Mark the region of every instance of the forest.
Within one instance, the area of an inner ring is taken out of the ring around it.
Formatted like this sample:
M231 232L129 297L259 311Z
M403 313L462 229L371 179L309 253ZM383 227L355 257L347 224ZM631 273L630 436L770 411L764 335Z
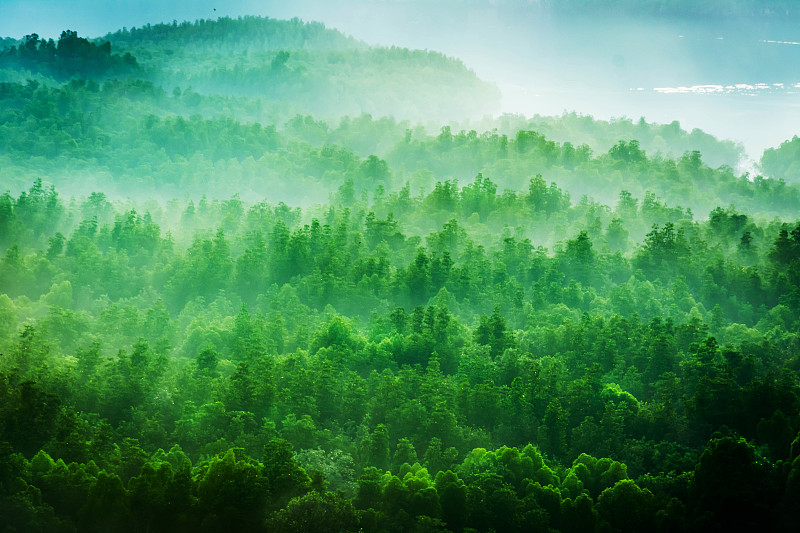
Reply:
M800 217L796 137L763 153L755 176L737 171L744 148L696 129L629 119L602 120L569 112L555 117L496 115L497 90L456 59L434 52L370 46L317 23L247 17L126 29L92 40L66 29L57 42L32 35L0 43L0 430L0 531L61 532L88 531L483 532L794 531L800 519ZM459 108L474 115L448 119Z

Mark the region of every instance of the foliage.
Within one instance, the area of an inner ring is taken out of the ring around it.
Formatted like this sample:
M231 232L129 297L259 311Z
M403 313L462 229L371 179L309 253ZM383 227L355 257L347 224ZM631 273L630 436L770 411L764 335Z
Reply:
M368 56L383 69L399 60L459 71L458 63L431 54L369 48L318 25L251 18L120 31L108 38L134 50L147 79L81 80L0 84L1 174L8 189L0 198L0 514L8 531L594 531L786 529L797 524L800 487L800 230L798 189L783 182L709 167L695 149L653 156L640 140L621 135L602 150L552 139L544 132L523 126L507 132L414 128L407 122L364 115L335 122L306 113L258 123L259 100L163 88L155 71L159 64L181 65L226 43L283 76L321 51L357 62ZM587 122L587 138L600 139L630 126ZM278 192L307 188L317 203L284 203ZM576 117L562 117L562 131L572 129ZM638 131L650 136L657 126L639 124ZM674 147L688 141L677 132Z
M92 78L118 77L135 73L138 68L137 60L128 52L123 55L111 54L111 43L107 41L99 45L77 35L76 31L66 30L61 33L58 41L40 39L37 34L27 35L19 46L6 47L0 51L0 68L13 69L24 69L50 76L60 81L73 77Z

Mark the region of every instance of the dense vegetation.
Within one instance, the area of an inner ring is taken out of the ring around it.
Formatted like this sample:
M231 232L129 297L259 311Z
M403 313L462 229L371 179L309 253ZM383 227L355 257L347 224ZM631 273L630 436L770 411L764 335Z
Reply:
M99 45L78 36L75 31L65 30L57 42L52 39L43 40L36 34L27 35L19 46L11 45L0 50L0 68L16 71L23 70L35 74L43 74L62 81L74 76L98 78L102 79L111 76L119 77L134 73L138 66L135 59L128 53L122 56L111 53L111 44L107 41Z
M160 25L105 37L131 53L139 73L122 79L76 74L63 83L50 71L0 85L0 178L8 191L0 196L0 526L3 531L657 531L794 530L800 509L800 189L780 180L736 175L731 167L742 153L735 145L672 125L593 120L589 117L506 117L426 129L402 118L285 116L281 97L172 86L187 59L228 42L236 51L246 27L247 46L307 49L313 66L332 49L347 51L346 63L380 54L413 70L451 60L415 52L373 50L318 25L223 19L215 23ZM702 149L719 158L713 167L704 162Z
M800 183L800 140L796 135L792 139L784 142L778 147L765 150L760 161L760 167L765 175L773 177L781 177L791 183Z
M378 115L395 115L419 121L441 121L453 116L479 117L498 110L499 94L494 86L482 81L459 60L434 52L392 47L371 47L317 23L305 23L296 19L284 21L245 16L237 20L226 18L188 23L161 24L117 32L106 36L113 46L131 53L151 72L151 79L170 90L174 87L191 87L200 93L244 96L269 106L280 100L281 118L285 120L298 113L311 113L319 118L366 113Z
M708 522L771 520L776 527L796 513L798 370L800 223L763 225L736 211L717 209L701 224L681 210L623 195L613 210L585 200L575 205L555 186L535 177L526 191L497 195L490 179L481 177L461 189L444 182L423 198L402 190L365 205L344 190L334 204L305 212L282 205L243 204L239 199L114 207L101 192L68 206L38 182L18 197L2 197L5 258L1 261L3 426L6 512L17 528L122 527L168 529L216 529L233 521L245 528L269 518L280 529L322 514L351 528L394 529L433 527L515 530L527 524L570 530L605 521L613 527L639 529L644 524L705 528ZM551 253L524 237L523 219L543 239L560 239ZM738 515L720 514L741 497ZM632 526L624 509L633 506L640 515ZM636 249L629 239L651 227ZM730 489L730 476L753 494Z
M119 195L178 195L187 190L225 197L232 188L251 198L271 197L301 203L322 201L348 179L370 191L379 183L396 190L408 182L415 188L431 189L437 181L470 179L479 173L492 177L500 188L523 189L531 176L541 172L577 197L586 194L611 204L622 189L641 197L649 190L669 202L701 212L732 204L760 214L790 216L800 210L800 193L782 181L737 176L730 165L739 161L736 147L695 130L689 135L676 124L664 126L626 121L603 122L570 114L558 121L510 116L480 123L483 133L447 126L431 133L408 122L368 116L339 119L334 126L308 115L297 115L277 126L230 118L252 112L269 115L269 111L245 98L200 95L189 90L168 95L162 88L142 80L96 82L77 80L55 87L37 82L0 84L3 120L0 128L6 142L0 149L0 176L17 193L42 174L70 193L88 194L100 188ZM531 126L564 138L577 129L580 144L552 141ZM726 164L713 168L704 163L699 147L706 147ZM633 136L642 137L654 150L650 156ZM606 150L596 153L591 145Z

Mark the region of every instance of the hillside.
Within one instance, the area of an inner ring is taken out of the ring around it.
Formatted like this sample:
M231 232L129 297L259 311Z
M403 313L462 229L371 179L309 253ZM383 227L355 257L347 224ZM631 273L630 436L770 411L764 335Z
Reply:
M201 20L193 23L154 26L117 32L105 37L113 46L136 56L151 73L152 80L170 91L175 87L190 88L201 93L280 101L301 112L329 118L366 113L379 116L392 115L416 121L443 121L463 117L478 117L498 111L499 95L495 87L481 80L460 61L434 52L392 48L371 47L317 23L306 23L298 20L284 21L254 17L236 19Z
M297 115L284 122L248 122L234 118L251 113L278 118L282 101L273 101L265 108L262 100L201 94L191 90L167 92L147 80L93 82L76 79L58 86L35 82L0 84L3 119L0 129L7 141L0 149L0 175L9 189L18 193L39 176L70 194L87 195L99 189L122 196L202 194L226 199L232 188L246 198L268 198L307 205L322 201L352 179L359 193L374 194L378 186L391 191L408 184L416 191L430 190L440 181L470 182L479 172L497 183L499 190L524 188L532 175L541 174L578 198L585 195L611 204L623 190L643 198L648 192L670 203L704 214L719 205L734 205L764 216L792 216L800 205L800 191L782 181L737 176L729 166L709 167L699 150L685 151L678 157L645 151L637 140L620 140L602 152L584 143L556 142L529 127L589 141L600 147L616 134L656 140L669 153L692 146L695 140L723 155L736 153L735 148L696 131L689 134L677 128L646 124L607 123L576 117L532 121L499 119L491 131L453 130L447 125L433 135L407 121L363 115L329 123L309 115Z
M33 36L0 54L0 79L8 80L3 89L4 135L9 141L0 151L6 162L0 172L11 190L20 191L39 176L71 193L89 194L97 186L122 194L175 194L191 186L194 192L226 197L232 182L242 194L303 203L321 201L352 177L361 160L373 155L388 162L386 187L399 187L407 182L426 189L445 179L469 180L481 172L503 187L518 188L537 172L556 180L577 198L585 194L610 202L624 189L641 196L648 190L671 202L702 212L719 205L733 204L766 213L771 197L780 197L779 214L794 208L796 190L786 192L779 183L758 187L732 175L742 156L741 147L696 130L685 132L677 123L662 125L627 120L599 121L587 116L479 118L497 104L496 88L480 80L459 61L433 52L368 46L320 24L249 17L156 25L122 30L91 41L67 31L57 43ZM688 175L678 190L661 177L664 171L639 166L607 168L602 157L621 141L634 142L648 161L677 160L696 151L711 168L702 184ZM536 132L538 149L506 153L495 148L516 138L519 131ZM451 124L455 151L434 142L443 124ZM556 144L580 154L572 163L555 155ZM406 162L409 146L424 144L423 159ZM542 158L533 156L540 149L553 152Z

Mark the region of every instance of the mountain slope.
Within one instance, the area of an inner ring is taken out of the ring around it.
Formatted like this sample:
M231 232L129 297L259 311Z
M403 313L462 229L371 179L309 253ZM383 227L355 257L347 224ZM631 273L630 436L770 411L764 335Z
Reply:
M460 61L435 52L396 48L372 47L317 23L308 23L297 20L283 21L257 17L246 17L237 19L200 20L193 23L155 25L116 32L105 37L115 48L133 54L150 70L151 79L169 90L189 87L202 93L279 100L324 117L362 114L389 115L416 121L440 121L482 116L499 110L499 93L494 85L482 81Z

